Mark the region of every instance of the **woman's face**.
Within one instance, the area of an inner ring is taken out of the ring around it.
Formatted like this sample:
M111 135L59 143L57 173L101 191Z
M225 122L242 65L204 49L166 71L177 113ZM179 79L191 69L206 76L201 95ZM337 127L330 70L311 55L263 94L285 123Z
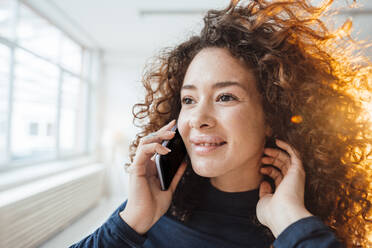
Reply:
M186 72L181 92L181 98L182 106L178 120L178 127L187 149L194 170L198 175L206 177L225 177L229 175L234 179L238 175L243 175L259 169L265 141L265 135L269 135L269 129L265 125L260 96L256 88L255 76L245 63L231 56L227 49L219 48L206 48L199 52L192 61Z

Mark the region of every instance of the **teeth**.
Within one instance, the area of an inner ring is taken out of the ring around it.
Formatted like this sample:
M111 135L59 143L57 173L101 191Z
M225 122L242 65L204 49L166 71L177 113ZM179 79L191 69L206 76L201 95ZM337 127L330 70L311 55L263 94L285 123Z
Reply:
M222 143L201 143L197 145L201 146L217 146L221 144Z

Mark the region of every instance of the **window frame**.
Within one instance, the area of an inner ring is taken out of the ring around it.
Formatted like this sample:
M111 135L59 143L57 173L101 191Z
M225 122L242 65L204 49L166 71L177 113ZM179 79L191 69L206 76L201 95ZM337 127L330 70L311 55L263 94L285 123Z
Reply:
M0 44L7 46L10 50L10 65L8 87L8 111L6 123L7 123L5 137L6 141L5 154L5 161L0 163L0 173L12 170L30 166L62 160L72 159L86 156L91 154L89 145L91 128L90 122L91 116L91 99L93 87L92 72L92 66L93 52L75 39L67 32L48 18L43 15L34 8L25 2L20 0L14 0L13 8L15 20L12 23L13 39L4 37L0 35ZM57 108L55 134L56 138L54 147L55 151L55 156L50 159L42 159L35 158L20 160L12 160L11 153L12 118L14 101L15 56L16 49L19 49L55 66L59 72L58 85L58 89L56 103L55 107ZM63 65L60 61L56 62L20 45L18 42L16 34L16 30L19 19L19 10L21 5L27 8L39 17L43 19L51 25L58 29L63 35L71 40L81 48L81 65L80 74L78 74ZM85 126L83 151L81 152L70 155L61 156L60 151L60 123L63 74L67 73L80 79L81 83L85 83L86 85L85 91L86 97L83 108L86 116L84 126ZM88 56L88 60L86 60L86 56Z

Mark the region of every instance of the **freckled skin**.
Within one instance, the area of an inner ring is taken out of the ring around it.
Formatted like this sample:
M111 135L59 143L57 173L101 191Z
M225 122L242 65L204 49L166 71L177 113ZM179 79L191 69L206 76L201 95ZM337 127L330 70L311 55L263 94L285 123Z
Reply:
M210 177L213 185L221 190L234 192L259 188L262 177L259 171L266 136L270 135L270 128L264 123L264 115L261 103L261 97L257 90L254 75L247 65L232 56L227 49L219 48L206 48L197 54L188 68L182 86L193 85L195 89L181 89L182 108L178 120L178 127L189 154L194 171L201 176ZM205 155L196 154L190 142L190 138L199 135L217 135L228 143L218 148L215 152ZM243 87L232 85L220 88L214 88L213 85L220 82L235 82Z

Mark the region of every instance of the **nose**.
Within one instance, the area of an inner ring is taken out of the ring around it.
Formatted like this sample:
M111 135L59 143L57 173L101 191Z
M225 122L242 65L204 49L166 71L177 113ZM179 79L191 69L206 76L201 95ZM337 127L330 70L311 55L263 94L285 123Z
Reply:
M204 103L204 105L201 101L198 105L198 106L194 107L194 111L191 114L191 115L189 119L189 124L191 128L200 129L206 129L214 127L216 124L216 120L214 116L213 106L212 108L207 104L209 103Z

